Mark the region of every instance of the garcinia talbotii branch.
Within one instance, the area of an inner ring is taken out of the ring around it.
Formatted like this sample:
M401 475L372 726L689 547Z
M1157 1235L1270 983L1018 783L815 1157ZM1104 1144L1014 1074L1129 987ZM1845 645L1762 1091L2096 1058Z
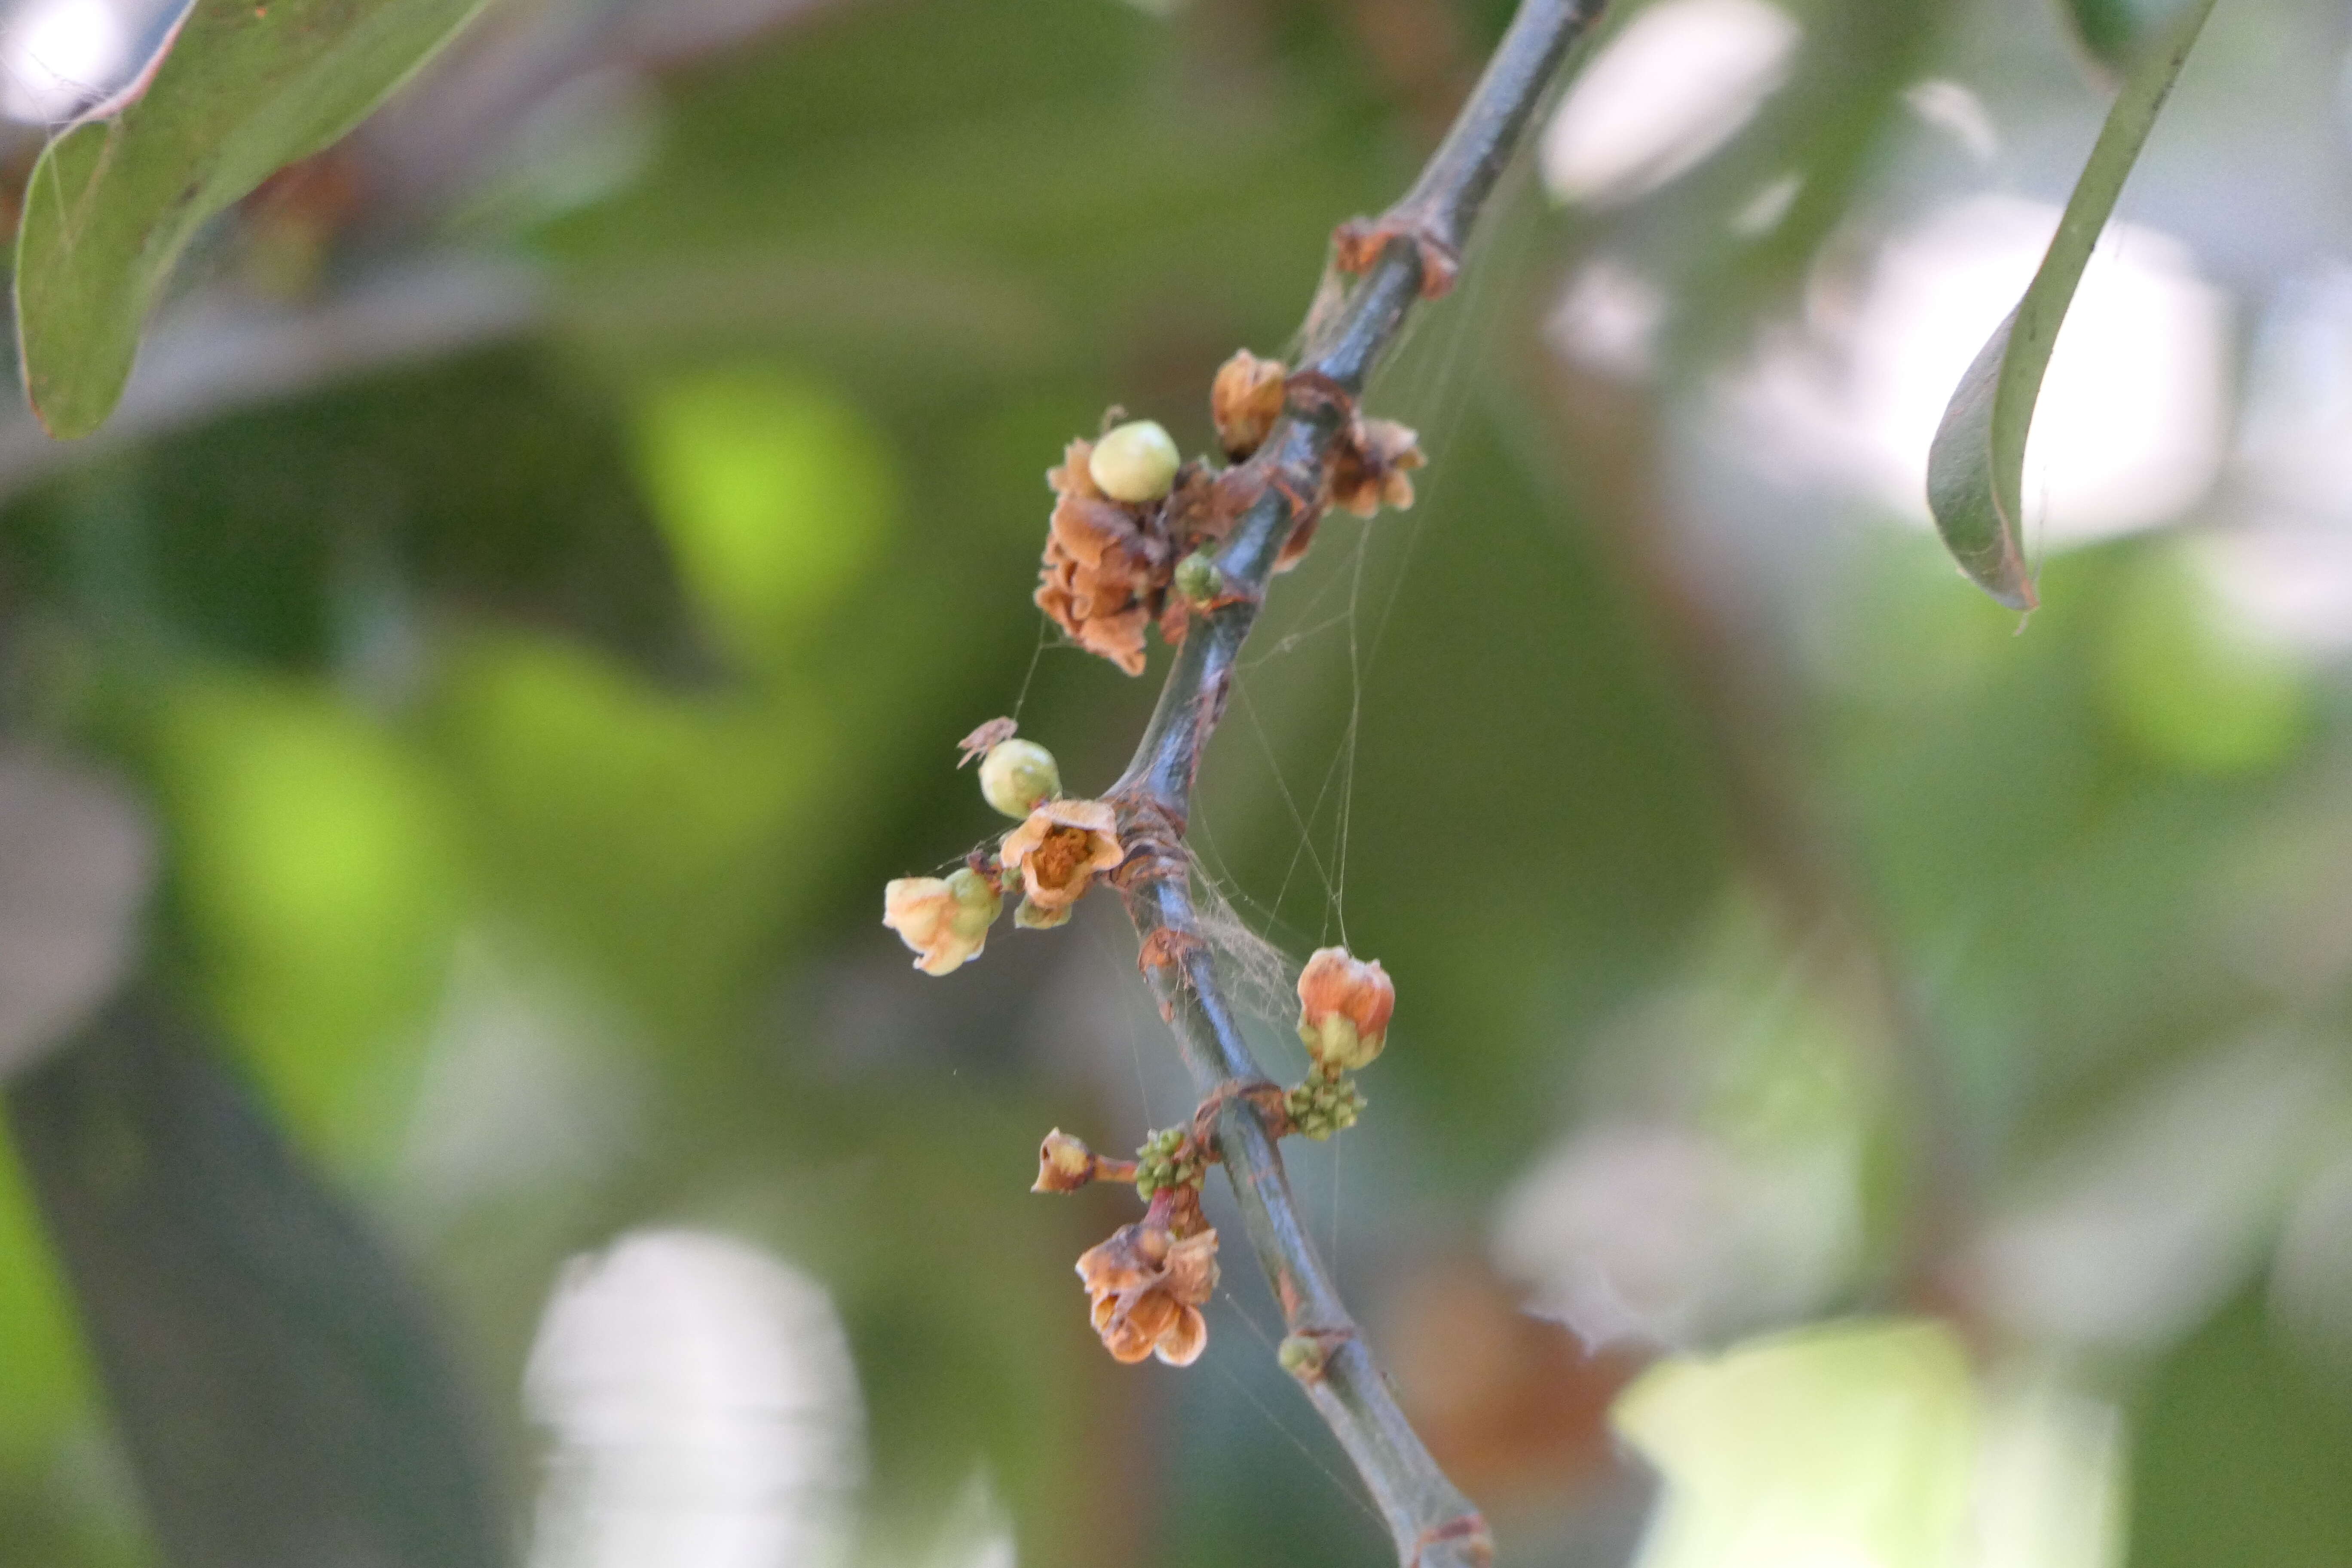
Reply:
M1310 321L1303 364L1290 375L1283 418L1248 463L1267 481L1213 556L1222 593L1183 641L1132 763L1109 795L1129 857L1118 880L1144 946L1145 970L1202 1096L1221 1098L1215 1144L1289 1330L1286 1346L1311 1346L1314 1352L1283 1357L1360 1472L1407 1568L1469 1568L1490 1561L1491 1542L1478 1511L1440 1469L1403 1415L1309 1238L1260 1097L1228 1089L1265 1081L1221 983L1192 900L1183 835L1200 758L1225 705L1238 657L1285 542L1317 521L1334 456L1369 374L1416 300L1449 288L1474 220L1518 144L1570 46L1601 11L1602 0L1526 0L1453 127L1405 198L1377 222L1343 224L1336 237L1336 266L1362 275L1340 303Z

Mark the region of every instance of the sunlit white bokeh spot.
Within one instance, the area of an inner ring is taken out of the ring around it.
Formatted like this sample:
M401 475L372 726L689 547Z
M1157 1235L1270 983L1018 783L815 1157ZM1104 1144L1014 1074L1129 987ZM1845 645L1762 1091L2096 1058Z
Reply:
M48 125L64 121L122 84L131 64L131 31L121 10L106 0L30 0L0 15L0 112L14 121Z
M1774 340L1734 392L1734 404L1756 424L1750 447L1791 480L1833 474L1876 491L1897 512L1925 523L1927 451L1959 378L2027 286L2057 225L2058 208L2011 198L1984 196L1954 207L1883 246L1858 290L1817 287L1804 325ZM2093 256L2059 336L2037 407L2023 476L2030 547L2063 547L2174 520L2211 487L2224 453L2230 324L2228 298L2199 277L2186 247L2164 234L2135 225L2113 225Z
M1570 282L1546 325L1546 334L1556 349L1573 363L1629 380L1645 376L1654 366L1655 336L1664 319L1668 301L1655 284L1626 264L1606 256L1585 264Z
M554 1437L531 1555L532 1568L638 1568L674 1563L703 1568L830 1568L846 1561L864 1462L863 1407L845 1333L824 1288L750 1244L706 1232L662 1229L631 1234L604 1253L572 1262L545 1312L526 1371L526 1405Z
M1990 163L2000 150L2000 139L1986 107L1977 94L1959 83L1939 79L1917 82L1904 91L1904 102L1925 124L1942 132L1979 163Z
M1802 31L1787 13L1763 0L1666 0L1640 13L1582 71L1542 134L1539 163L1545 185L1557 200L1600 205L1623 202L1655 189L1694 166L1731 138L1783 80Z
M2240 452L2252 488L2273 506L2334 521L2352 521L2352 268L2339 266L2286 284L2265 312L2251 354L2247 404L2241 426Z

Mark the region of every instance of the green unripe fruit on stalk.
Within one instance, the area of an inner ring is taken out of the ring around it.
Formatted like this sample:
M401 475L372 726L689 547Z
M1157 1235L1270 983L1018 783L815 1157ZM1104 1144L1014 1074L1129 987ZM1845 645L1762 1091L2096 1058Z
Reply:
M1123 503L1143 503L1160 500L1169 494L1181 459L1174 441L1157 422L1143 420L1123 424L1108 432L1094 444L1088 461L1088 472L1095 484L1108 496Z
M990 750L980 765L979 777L983 796L991 806L1009 817L1024 818L1042 802L1057 797L1062 793L1056 762L1049 751L1035 742L1015 738L1000 742Z

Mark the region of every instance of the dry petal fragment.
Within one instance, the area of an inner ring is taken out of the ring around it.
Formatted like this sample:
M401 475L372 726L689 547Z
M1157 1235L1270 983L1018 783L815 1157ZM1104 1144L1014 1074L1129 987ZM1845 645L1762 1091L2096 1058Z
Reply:
M1426 464L1414 430L1393 421L1372 419L1355 422L1334 449L1329 490L1332 502L1364 519L1373 517L1383 504L1400 510L1412 507L1415 492L1408 473Z
M959 769L983 756L992 748L1001 742L1012 739L1017 731L1017 721L1009 717L999 717L989 721L978 727L958 743L960 752Z
M1282 413L1287 367L1280 360L1262 359L1242 349L1219 369L1212 386L1212 416L1226 456L1235 463L1257 451Z

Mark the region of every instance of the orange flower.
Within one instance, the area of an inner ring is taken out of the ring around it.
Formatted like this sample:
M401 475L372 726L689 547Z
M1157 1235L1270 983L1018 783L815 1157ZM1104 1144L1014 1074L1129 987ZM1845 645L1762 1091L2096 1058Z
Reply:
M1263 443L1282 412L1287 367L1279 360L1262 359L1242 349L1219 369L1212 386L1212 416L1227 457L1237 463L1253 454Z
M897 931L917 956L914 966L931 975L941 975L981 955L988 930L1002 910L1002 896L980 874L965 867L946 879L915 878L894 879L887 885L884 925Z
M1380 1054L1394 1005L1394 986L1378 961L1358 961L1343 947L1319 949L1311 955L1297 984L1302 1009L1298 1031L1311 1056L1326 1069L1350 1070L1365 1067Z
M1414 489L1407 474L1426 463L1412 429L1390 420L1359 420L1342 437L1335 449L1329 487L1332 503L1368 520L1384 504L1398 510L1408 510L1414 501Z
M1216 1231L1206 1227L1179 1241L1166 1226L1148 1220L1126 1226L1080 1258L1076 1268L1091 1299L1091 1321L1107 1348L1118 1362L1132 1363L1156 1354L1164 1363L1189 1366L1204 1350L1208 1331L1201 1308L1209 1300L1218 1281Z
M1005 836L999 853L1006 875L1018 869L1025 896L1015 921L1033 929L1051 928L1067 921L1071 907L1086 892L1095 876L1118 867L1126 854L1116 835L1116 813L1109 804L1098 801L1059 799L1040 803L1023 824Z

